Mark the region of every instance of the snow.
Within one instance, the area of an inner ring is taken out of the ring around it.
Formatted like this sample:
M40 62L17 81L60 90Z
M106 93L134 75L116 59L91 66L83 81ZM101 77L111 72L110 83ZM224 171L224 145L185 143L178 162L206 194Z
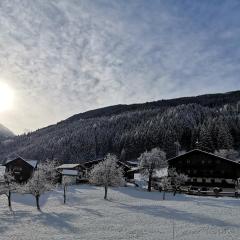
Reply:
M0 165L0 181L4 180L5 169L6 167L2 165Z
M34 168L37 166L38 161L37 160L33 160L25 159L21 157L18 158L20 158L24 161L30 165ZM5 162L7 163L11 162L15 160L16 160L16 158L14 159L9 159Z
M156 170L156 172L154 176L155 177L159 177L159 178L168 176L168 168L161 168L163 169Z
M38 161L36 160L24 160L34 168L37 166Z
M74 176L78 176L78 171L77 170L73 170L63 169L62 174L63 175Z
M224 198L202 197L182 195L177 194L175 198L169 193L166 194L166 200L162 201L162 193L156 192L147 192L131 187L112 188L109 192L109 201L103 200L104 188L87 185L79 185L77 186L69 186L67 194L67 204L63 206L63 192L60 188L45 194L40 199L42 212L36 211L35 202L31 195L23 195L13 194L13 214L7 208L7 200L4 195L0 196L0 239L21 240L66 239L71 240L75 239L102 240L127 240L132 239L147 240L171 240L173 232L172 228L174 222L176 240L222 240L239 239L240 233L240 225L239 221L240 211L240 200L232 198Z
M71 169L79 166L79 164L63 164L59 166L58 165L57 169Z

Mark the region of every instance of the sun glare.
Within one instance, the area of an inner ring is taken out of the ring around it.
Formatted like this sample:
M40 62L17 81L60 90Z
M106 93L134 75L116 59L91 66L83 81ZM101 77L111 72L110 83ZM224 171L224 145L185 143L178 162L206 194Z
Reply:
M1 82L0 83L0 112L3 112L8 110L12 108L13 103L14 93L10 86L5 83Z

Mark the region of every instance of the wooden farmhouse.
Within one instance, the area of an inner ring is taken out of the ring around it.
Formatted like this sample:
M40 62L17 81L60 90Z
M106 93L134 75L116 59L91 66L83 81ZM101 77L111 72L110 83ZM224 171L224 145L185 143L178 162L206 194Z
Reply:
M172 167L176 168L177 172L186 174L189 177L186 185L198 186L215 187L234 188L237 181L240 176L240 163L210 153L197 149L196 149L168 160L169 165L170 169Z
M31 160L23 158L19 156L19 157L9 160L6 161L4 165L6 168L5 172L12 172L17 182L26 182L32 175L34 171L37 167L38 161L36 160Z

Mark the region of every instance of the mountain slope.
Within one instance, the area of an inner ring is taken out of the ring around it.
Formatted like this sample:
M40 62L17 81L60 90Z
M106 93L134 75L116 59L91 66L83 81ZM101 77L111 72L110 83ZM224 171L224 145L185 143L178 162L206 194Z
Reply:
M2 140L8 138L15 136L14 135L10 130L1 124L0 125L0 140Z
M212 152L219 149L233 148L238 149L240 144L240 91L221 94L214 94L191 97L157 101L143 104L123 105L118 105L94 110L72 116L66 120L34 132L16 137L10 142L0 148L0 157L3 159L11 155L16 153L28 158L43 160L48 158L53 159L57 159L64 162L82 162L103 156L109 152L116 153L123 161L126 160L136 158L144 151L155 147L159 147L166 151L168 157L173 157L177 152L178 146L180 143L180 150L189 150L196 147L196 142L199 141L198 147L204 150Z
M148 110L150 109L172 107L183 104L188 104L192 103L199 104L203 106L212 107L219 107L225 104L229 104L234 103L240 101L240 91L233 91L233 92L213 94L209 94L192 97L185 97L173 99L166 100L162 100L151 102L137 104L125 105L118 105L106 107L88 111L83 113L77 114L67 119L67 121L75 121L75 120L91 118L106 116L110 116L123 113L123 112L141 110Z

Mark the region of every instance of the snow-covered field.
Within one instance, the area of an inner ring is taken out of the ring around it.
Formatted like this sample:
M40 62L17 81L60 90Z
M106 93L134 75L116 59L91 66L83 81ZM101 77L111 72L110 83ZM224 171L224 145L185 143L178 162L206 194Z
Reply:
M217 199L209 197L200 197L181 195L174 197L170 194L167 194L167 200L163 201L161 193L156 192L150 193L139 190L132 187L127 187L112 189L109 192L109 201L103 200L103 188L84 185L70 187L68 194L68 203L63 205L62 191L60 189L44 195L41 199L42 213L36 210L34 199L29 195L13 195L13 214L7 209L7 201L5 196L0 196L0 239L32 240L37 239L80 239L99 240L108 239L115 240L120 239L169 240L173 239L173 223L175 231L175 239L190 240L236 240L240 239L240 200L229 198L221 198Z

